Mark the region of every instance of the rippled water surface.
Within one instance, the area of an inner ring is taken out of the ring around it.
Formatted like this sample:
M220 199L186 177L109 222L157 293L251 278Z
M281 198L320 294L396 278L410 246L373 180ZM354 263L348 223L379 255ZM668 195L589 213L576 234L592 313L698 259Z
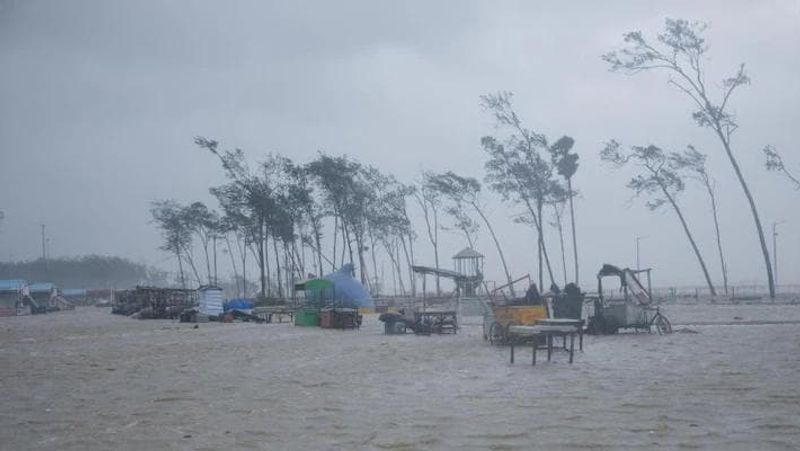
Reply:
M385 336L375 316L367 316L360 331L339 331L274 324L202 324L198 327L166 321L141 321L110 315L106 309L89 308L34 317L0 318L0 449L90 450L349 449L797 449L800 444L800 324L738 325L688 325L692 323L759 321L800 321L800 305L670 306L666 310L680 332L667 336L633 334L586 338L585 349L570 366L563 354L555 354L553 362L531 366L529 349L519 351L516 365L509 365L509 349L487 345L482 338L479 318L468 318L468 324L455 336Z

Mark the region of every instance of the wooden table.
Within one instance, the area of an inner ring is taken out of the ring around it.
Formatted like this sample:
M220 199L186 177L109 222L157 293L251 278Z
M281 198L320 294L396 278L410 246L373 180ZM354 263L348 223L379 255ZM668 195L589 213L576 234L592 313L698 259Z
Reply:
M539 336L544 336L546 340L547 358L549 363L551 360L553 349L553 337L563 336L566 344L566 337L570 337L569 356L569 363L572 364L574 360L574 339L576 334L579 334L580 327L572 324L551 324L549 325L538 324L531 326L509 326L508 334L510 339L510 363L514 363L515 344L520 343L525 339L532 339L532 364L536 366L536 361L538 344L536 340Z

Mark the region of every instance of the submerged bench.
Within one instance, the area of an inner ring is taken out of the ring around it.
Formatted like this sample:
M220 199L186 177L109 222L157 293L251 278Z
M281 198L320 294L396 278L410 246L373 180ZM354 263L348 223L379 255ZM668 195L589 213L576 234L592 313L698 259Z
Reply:
M574 357L574 347L575 335L580 335L580 347L582 351L582 320L560 319L547 319L539 321L536 325L529 326L511 325L508 329L508 336L510 343L510 360L513 365L514 357L515 345L528 340L532 342L532 364L535 365L538 345L537 338L544 335L546 342L547 355L548 363L551 359L553 350L553 337L564 337L564 349L569 351L569 364L573 363ZM566 347L566 340L569 336L569 348Z

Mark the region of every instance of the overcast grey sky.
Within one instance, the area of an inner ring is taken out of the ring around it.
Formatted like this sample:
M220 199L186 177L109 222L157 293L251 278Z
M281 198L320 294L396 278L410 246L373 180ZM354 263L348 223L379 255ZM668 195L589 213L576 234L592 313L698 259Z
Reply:
M634 265L634 237L641 234L643 264L656 267L656 284L701 285L702 277L678 222L669 211L652 214L623 187L630 173L618 173L599 163L598 152L611 137L627 144L653 144L676 151L691 143L710 155L710 165L720 191L722 229L733 283L763 282L763 263L747 206L718 142L691 120L691 103L666 84L666 74L648 73L632 77L610 73L599 55L621 44L621 33L636 29L655 34L668 16L709 22L709 80L730 76L740 62L746 62L753 83L739 92L731 105L742 125L733 141L770 236L772 223L779 220L779 282L800 282L800 193L764 169L761 148L770 143L784 153L787 163L800 170L795 128L800 124L800 1L443 2L81 1L0 0L0 207L7 217L0 227L0 259L30 259L40 255L39 223L47 223L52 255L115 254L172 269L172 259L158 250L159 234L149 222L149 201L166 198L211 201L207 188L225 181L216 161L193 146L194 135L210 136L230 147L241 147L254 162L271 150L305 162L319 150L347 154L410 182L422 169L453 171L482 178L484 160L479 137L494 132L491 121L478 107L479 95L498 90L513 90L517 107L527 125L555 139L565 133L575 137L582 164L574 183L583 194L576 204L581 261L586 285L603 262ZM517 210L489 194L490 210L516 274L536 271L534 232L510 221ZM691 186L682 199L714 278L720 280L707 201L699 187ZM486 236L478 244L486 255L489 277L500 278L499 264ZM460 236L444 234L445 256L464 246ZM432 255L421 239L417 245L422 261Z

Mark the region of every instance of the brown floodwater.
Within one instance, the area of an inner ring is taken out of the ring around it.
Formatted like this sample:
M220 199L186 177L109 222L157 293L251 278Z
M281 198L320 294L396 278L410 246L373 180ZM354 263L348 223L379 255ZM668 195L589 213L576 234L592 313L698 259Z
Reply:
M0 450L99 450L348 449L715 449L738 450L797 449L800 444L800 324L734 325L743 321L800 321L800 305L676 306L664 308L679 333L666 336L643 334L587 337L584 349L569 366L565 355L557 352L552 363L530 364L530 350L519 350L517 364L510 365L508 348L491 346L482 340L480 318L469 318L456 336L385 336L375 316L367 316L361 331L340 331L275 324L202 324L198 326L155 320L137 320L111 315L107 309L90 308L32 317L0 318Z

